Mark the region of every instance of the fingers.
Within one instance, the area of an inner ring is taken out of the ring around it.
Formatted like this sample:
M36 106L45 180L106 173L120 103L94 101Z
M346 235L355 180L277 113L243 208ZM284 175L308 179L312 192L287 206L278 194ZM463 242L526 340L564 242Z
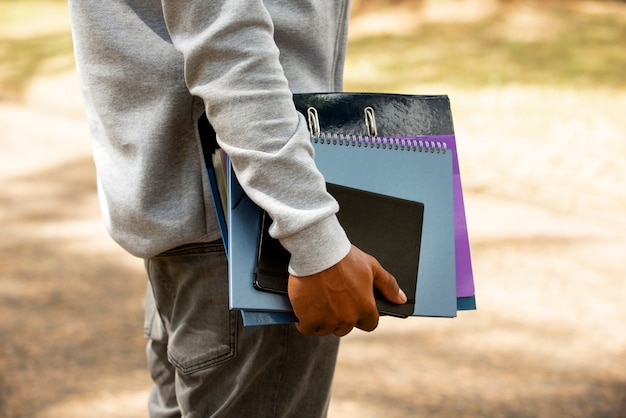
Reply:
M303 325L300 321L295 324L297 330L303 335L305 336L309 336L314 334L315 328L314 330L311 326Z
M378 326L379 318L379 313L375 303L372 303L370 307L364 308L358 313L354 311L351 314L323 316L318 315L309 317L308 316L298 317L298 322L295 324L298 331L305 336L315 335L322 336L333 334L339 338L346 335L356 328L369 332L374 330Z
M395 278L388 272L377 262L374 266L374 279L373 283L374 287L380 291L388 301L398 304L403 304L407 302L407 297L403 290L399 286Z
M309 336L314 334L318 336L325 336L331 334L331 333L338 337L342 337L346 335L352 331L354 327L352 326L347 326L337 327L333 329L329 328L322 328L322 327L314 329L311 327L304 326L299 323L295 324L297 330L304 336Z
M364 331L370 332L377 328L379 321L379 315L377 310L375 314L361 320L357 322L356 327Z
M350 333L355 327L368 332L374 330L378 324L378 312L376 311L364 319L362 319L353 324L347 324L331 326L322 325L322 326L311 323L298 322L295 324L296 328L302 335L307 336L313 335L322 336L333 334L338 337L342 337Z
M305 336L315 335L322 336L333 334L339 337L345 336L355 328L370 332L377 328L379 321L379 314L375 302L372 308L364 312L352 322L325 324L318 320L307 318L298 322L295 324L298 331Z
M333 332L334 335L338 337L342 337L346 335L351 332L354 327L350 326L346 326L348 327L342 327L336 328Z
M400 289L394 277L384 269L376 259L353 246L348 255L337 264L319 273L303 277L290 276L288 288L289 297L294 311L299 321L296 325L299 332L305 336L333 334L340 337L346 335L355 328L370 332L375 329L379 322L379 315L374 295L373 288L377 289L390 301L399 304L406 303L407 298Z

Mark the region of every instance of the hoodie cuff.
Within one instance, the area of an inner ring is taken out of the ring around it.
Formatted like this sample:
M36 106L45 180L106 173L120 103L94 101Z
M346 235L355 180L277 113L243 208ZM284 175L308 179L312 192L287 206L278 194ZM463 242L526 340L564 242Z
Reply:
M347 237L336 216L333 215L289 237L281 238L280 240L282 244L291 254L291 259L289 269L289 273L295 276L307 276L320 272L329 268L336 264L346 256L350 250L351 244Z

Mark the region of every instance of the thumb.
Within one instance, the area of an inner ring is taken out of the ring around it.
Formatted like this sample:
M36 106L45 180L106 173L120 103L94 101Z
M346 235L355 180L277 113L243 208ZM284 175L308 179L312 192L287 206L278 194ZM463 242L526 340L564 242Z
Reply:
M407 297L403 290L399 286L395 278L388 272L377 262L374 268L374 277L373 284L376 289L381 292L384 297L391 302L398 304L403 304L407 302Z

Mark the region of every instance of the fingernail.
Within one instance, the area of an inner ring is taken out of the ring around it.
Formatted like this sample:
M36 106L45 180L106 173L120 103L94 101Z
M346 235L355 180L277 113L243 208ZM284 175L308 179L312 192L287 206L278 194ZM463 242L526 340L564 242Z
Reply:
M402 289L399 289L399 293L402 303L406 303L407 301L408 300L406 295Z

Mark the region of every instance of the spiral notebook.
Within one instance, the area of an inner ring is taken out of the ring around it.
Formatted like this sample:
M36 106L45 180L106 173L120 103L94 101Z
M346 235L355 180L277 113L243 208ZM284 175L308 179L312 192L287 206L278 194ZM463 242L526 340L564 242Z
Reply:
M453 204L446 203L435 221L446 223L443 219L449 217L448 209L453 206L453 231L453 249L447 248L433 257L426 257L436 246L429 237L439 228L430 224L431 215L427 207L443 203L432 196L425 199L423 240L420 260L428 260L425 266L420 265L414 315L437 316L455 316L455 310L450 307L450 288L455 290L456 310L469 310L476 309L470 251L457 151L448 96L422 96L376 93L308 93L293 95L296 108L308 119L316 153L316 162L328 181L332 178L346 179L346 185L376 192L380 191L402 198L417 199L439 189L444 196L449 192L450 162L436 163L426 156L446 155L451 161ZM234 251L236 257L229 253L229 282L231 286L231 306L250 306L251 308L240 308L245 325L257 325L294 322L295 318L286 297L256 290L250 281L254 271L262 211L245 196L226 160L224 170L216 170L221 177L228 177L228 207L220 218L220 226L228 252ZM215 194L218 185L207 153L214 145L207 146L204 137L215 137L213 132L209 135L201 135L211 183ZM416 155L409 164L395 165L406 157L391 157L393 152L412 151ZM371 150L373 155L355 157L355 161L346 163L345 157L353 158L356 154L344 152L349 148ZM455 284L448 281L450 269L455 270ZM450 232L443 228L440 242L449 242L445 235ZM319 118L312 123L311 110L319 113ZM231 230L229 214L236 214ZM429 269L437 273L435 278L424 271ZM216 200L219 215L222 205ZM384 155L381 150L392 152Z
M424 207L423 203L328 183L327 190L338 202L340 208L337 216L352 244L376 258L386 270L395 277L399 285L407 295L415 295L419 266ZM278 240L272 238L268 233L271 220L266 213L262 211L260 234L254 277L254 285L257 290L282 294L287 294L288 270L290 255L282 246ZM375 294L379 312L383 314L404 317L412 315L415 301L412 296L403 306L391 303L379 294Z
M454 317L457 311L456 288L452 153L442 142L432 141L424 137L406 138L362 137L338 138L317 138L313 142L316 163L327 182L343 186L423 204L423 222L421 236L416 291L408 296L416 301L410 315L421 316ZM261 226L261 211L243 192L233 172L228 170L229 203L228 226L230 305L231 309L253 311L290 313L291 309L288 298L284 295L259 291L253 286L259 233ZM364 214L369 209L363 208Z

